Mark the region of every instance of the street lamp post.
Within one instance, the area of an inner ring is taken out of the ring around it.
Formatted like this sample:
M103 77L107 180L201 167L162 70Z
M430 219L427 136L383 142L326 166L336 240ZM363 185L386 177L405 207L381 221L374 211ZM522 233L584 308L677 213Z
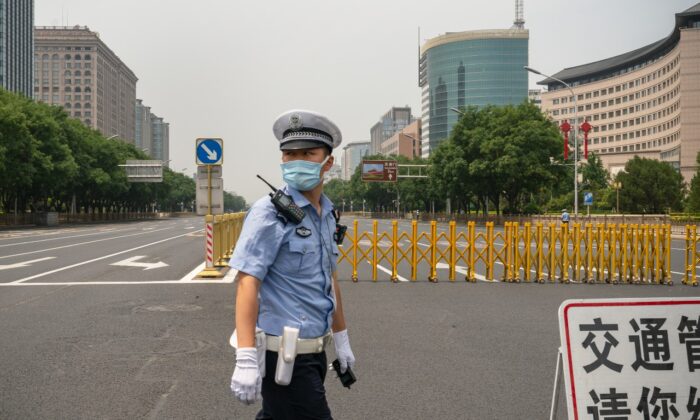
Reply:
M612 184L612 189L613 187L616 191L616 211L618 215L620 213L619 206L619 192L622 187L622 183L619 181L614 181Z
M532 73L544 76L559 82L563 84L571 93L574 103L574 117L575 121L574 126L574 188L574 209L575 219L578 215L578 134L578 122L577 109L578 111L576 96L571 86L562 80L543 73L528 66L524 66L524 69Z

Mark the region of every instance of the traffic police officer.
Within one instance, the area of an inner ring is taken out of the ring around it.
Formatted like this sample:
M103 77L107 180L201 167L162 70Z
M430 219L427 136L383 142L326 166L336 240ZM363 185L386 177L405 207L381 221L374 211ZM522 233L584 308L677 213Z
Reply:
M354 365L355 359L349 343L340 292L335 274L338 249L334 236L336 222L331 201L323 194L323 174L333 166L332 150L341 144L341 133L337 126L324 116L312 111L292 110L279 115L273 126L273 131L279 142L282 158L281 168L286 185L283 189L306 214L299 224L291 223L276 209L268 196L258 200L249 210L229 265L238 270L235 315L236 364L231 382L231 390L240 401L251 405L262 396L262 408L256 419L331 419L325 395L324 381L328 366L324 349L332 338L342 372ZM286 327L299 330L289 385L281 385L276 377L281 337L286 337ZM259 354L261 341L268 351Z

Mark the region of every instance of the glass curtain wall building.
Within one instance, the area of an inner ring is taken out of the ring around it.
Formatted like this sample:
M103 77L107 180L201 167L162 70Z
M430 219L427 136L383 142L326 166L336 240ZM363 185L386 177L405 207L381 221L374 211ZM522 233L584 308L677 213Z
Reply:
M33 79L34 75L33 66L34 45L33 40L34 0L0 0L0 84L4 89L31 97L33 90Z
M419 85L422 89L422 156L427 158L440 142L448 138L454 125L459 120L459 114L449 109L472 106L519 104L528 98L528 76L523 67L528 64L529 31L525 29L514 28L503 30L482 30L448 33L431 39L421 46L419 68Z

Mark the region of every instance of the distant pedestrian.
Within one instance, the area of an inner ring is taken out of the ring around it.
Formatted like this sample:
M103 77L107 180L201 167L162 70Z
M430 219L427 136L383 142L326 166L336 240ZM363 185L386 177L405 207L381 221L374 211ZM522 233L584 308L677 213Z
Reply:
M562 211L561 220L562 224L568 225L570 220L570 216L566 209L563 209Z

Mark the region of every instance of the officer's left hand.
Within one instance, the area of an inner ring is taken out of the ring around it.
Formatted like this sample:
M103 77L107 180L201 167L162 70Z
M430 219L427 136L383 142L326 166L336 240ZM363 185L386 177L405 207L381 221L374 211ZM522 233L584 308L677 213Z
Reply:
M353 368L355 363L355 358L350 345L347 330L348 329L333 333L333 338L336 356L340 364L341 369L341 373L345 373L348 367Z

